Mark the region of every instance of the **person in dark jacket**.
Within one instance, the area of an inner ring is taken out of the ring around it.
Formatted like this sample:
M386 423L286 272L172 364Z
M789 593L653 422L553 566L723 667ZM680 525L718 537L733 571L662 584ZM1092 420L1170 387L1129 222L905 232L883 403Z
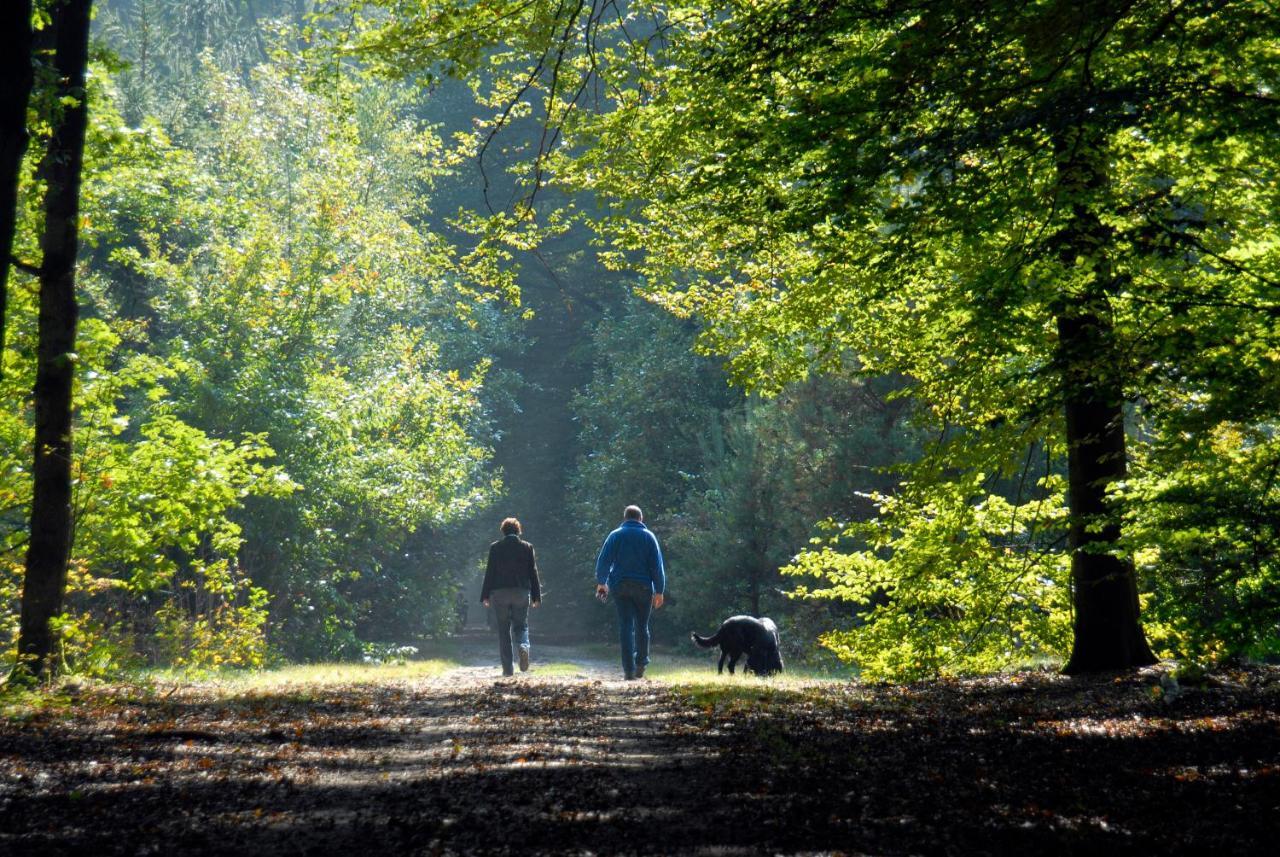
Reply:
M513 645L518 648L519 665L522 672L529 669L530 647L528 628L528 615L530 607L539 607L541 599L540 580L533 546L521 538L521 524L515 517L503 519L501 526L503 538L490 545L480 602L487 608L492 607L496 617L503 676L513 676Z
M649 622L651 610L662 608L666 582L664 563L657 537L644 525L641 508L632 504L624 510L624 522L605 539L596 561L596 595L602 601L612 593L619 620L619 635L623 673L627 680L642 678L649 660L650 640Z

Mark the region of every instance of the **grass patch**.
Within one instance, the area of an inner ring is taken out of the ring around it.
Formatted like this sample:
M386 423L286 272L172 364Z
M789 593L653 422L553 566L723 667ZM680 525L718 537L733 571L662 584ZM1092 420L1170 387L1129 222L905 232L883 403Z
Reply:
M384 664L347 662L286 665L259 671L229 669L218 671L197 671L170 669L156 669L128 674L111 681L68 675L32 689L0 684L0 720L21 722L43 714L68 715L82 704L99 705L117 700L166 699L176 691L189 690L229 699L245 696L283 695L305 699L312 692L343 686L363 686L433 678L461 665L458 661L439 657Z
M59 685L30 688L0 683L0 720L5 721L22 722L44 712L57 713L69 709L73 701L70 695Z
M288 665L261 671L229 671L203 676L194 676L185 673L153 674L156 682L223 687L234 692L253 691L266 691L299 686L322 687L340 685L369 684L432 678L459 666L457 661L445 658L428 658L387 664L371 663L339 662Z
M743 685L758 686L766 685L787 687L816 682L837 682L854 680L857 676L855 669L835 671L821 667L802 666L788 666L782 674L764 678L743 671L741 661L736 675L715 672L718 657L705 659L677 656L655 659L649 666L647 675L677 684L707 684L729 686Z
M598 641L588 641L574 645L573 649L585 656L597 660L606 661L612 663L619 661L619 645L615 640L610 642Z
M672 696L683 705L703 711L707 716L719 716L728 713L764 712L781 710L790 706L820 703L825 697L827 691L855 680L856 672L850 669L837 673L821 666L788 666L784 674L762 677L740 670L734 675L716 672L718 650L713 657L673 657L650 664L646 674L669 685Z

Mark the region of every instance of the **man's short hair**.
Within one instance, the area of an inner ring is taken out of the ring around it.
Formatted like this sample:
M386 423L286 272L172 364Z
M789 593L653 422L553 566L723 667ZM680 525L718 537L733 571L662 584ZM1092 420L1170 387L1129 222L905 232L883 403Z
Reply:
M518 519L514 517L508 517L503 520L501 524L501 532L505 535L516 534L518 535L522 533L522 528Z
M624 519L629 520L642 521L643 517L641 509L635 505L628 505L624 511Z

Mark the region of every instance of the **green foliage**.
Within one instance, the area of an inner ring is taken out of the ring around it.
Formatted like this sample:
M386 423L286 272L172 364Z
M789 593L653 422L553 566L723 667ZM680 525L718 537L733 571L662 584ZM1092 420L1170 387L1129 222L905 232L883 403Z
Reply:
M890 491L896 482L890 465L914 454L915 433L901 422L908 412L902 401L885 401L882 384L869 384L854 378L832 376L794 385L774 399L753 399L723 415L723 422L706 437L700 474L671 536L672 550L692 559L692 580L679 607L680 616L692 627L713 628L730 613L766 614L779 622L789 663L815 659L811 641L835 622L849 620L857 605L804 602L787 599L781 572L808 543L816 519L836 513L857 520L874 514L873 491Z
M181 134L190 141L195 180L182 198L175 224L200 223L200 240L174 242L154 234L126 264L147 283L159 349L185 368L173 386L183 417L211 430L259 433L267 437L300 490L286 502L254 503L245 519L245 560L254 578L273 594L272 612L289 654L307 657L359 657L358 628L397 606L406 589L396 581L423 574L406 561L404 546L418 527L445 525L485 501L495 482L484 470L489 452L473 439L483 425L477 396L485 365L463 373L442 367L435 332L454 318L457 304L467 293L442 242L422 227L440 145L434 134L407 114L410 103L395 88L353 80L320 94L307 90L283 67L263 66L248 84L210 67L200 80L209 115L190 117ZM435 589L453 594L452 574L408 588L429 602ZM409 630L422 634L443 617L423 605ZM385 587L355 591L369 577L384 579Z
M621 520L621 510L635 498L644 497L653 517L665 517L678 507L688 489L692 475L700 471L701 445L709 429L716 424L720 410L735 399L715 364L690 354L694 331L634 300L617 318L605 318L594 330L591 360L595 375L574 399L574 410L582 427L577 439L582 452L574 479L584 503L578 514L585 520ZM635 421L643 415L643 430Z
M1262 659L1280 656L1280 495L1276 476L1280 465L1280 439L1273 424L1246 426L1223 423L1192 441L1198 449L1181 451L1173 468L1153 462L1141 472L1155 474L1132 482L1123 489L1130 509L1129 533L1148 592L1143 601L1154 646L1169 655L1205 663L1240 655Z
M321 94L307 89L286 62L227 73L209 56L184 71L179 87L155 92L146 105L164 107L165 129L131 106L132 123L115 111L120 100L109 76L98 70L84 180L82 302L76 407L76 542L68 614L59 625L68 669L106 673L142 659L193 668L262 665L276 648L297 656L361 656L360 634L391 624L393 635L425 634L453 623L455 570L422 566L417 531L438 530L486 502L498 483L488 467L479 394L487 366L475 344L485 301L453 263L450 248L427 227L431 186L443 168L440 139L415 114L413 92L344 75ZM14 632L29 485L30 413L22 391L30 389L35 319L33 284L20 281L11 305L0 429L0 517L4 522L3 629L7 646ZM32 259L40 185L28 180L17 253Z
M359 14L339 44L388 72L467 73L494 113L485 137L532 116L546 125L545 144L520 164L525 202L547 181L570 194L593 193L602 211L580 221L601 230L608 264L642 272L650 299L703 325L702 349L726 357L734 381L771 393L818 373L856 371L899 377L920 406L915 419L943 440L884 507L881 532L854 530L860 543L829 546L807 569L837 576L824 595L859 599L890 592L905 604L877 606L856 636L828 638L888 675L987 667L1060 650L1066 621L1060 500L1028 502L1010 481L1028 447L1048 452L1052 478L1071 441L1060 416L1065 400L1111 389L1134 404L1132 477L1111 499L1131 533L1120 547L1151 563L1143 580L1155 618L1173 651L1203 649L1212 638L1227 652L1260 652L1258 640L1273 638L1271 529L1232 511L1188 515L1190 496L1234 508L1270 508L1269 447L1278 406L1277 244L1276 17L1268 4L1245 0L1212 6L954 2L843 4L728 1L697 4L632 3L615 17L589 3L408 4L424 15ZM1211 439L1224 430L1243 436L1244 460L1223 465ZM1060 333L1083 318L1093 340L1082 350ZM497 226L517 237L532 209L519 206ZM1061 495L1050 477L1036 483L1047 498ZM976 491L981 474L997 474L998 485ZM1099 521L1077 530L1096 540Z
M121 67L117 71L121 110L134 124L146 117L160 117L167 121L190 104L205 58L216 63L219 67L243 73L268 60L272 32L284 24L276 18L299 9L300 4L279 0L100 0L95 6L97 35L110 45Z
M855 661L868 678L919 678L959 672L987 672L1061 654L1070 638L1066 556L1052 544L1066 517L1062 478L1050 474L1038 480L1038 496L1018 505L991 491L983 474L973 474L968 480L928 485L922 491L908 481L894 496L876 496L878 517L843 527L829 522L830 536L813 539L817 547L801 554L785 573L820 577L821 585L800 585L794 593L801 598L832 599L863 606L849 627L828 632L821 641L846 660Z
M269 654L265 632L268 595L265 589L251 586L246 579L235 579L228 561L224 560L217 564L198 566L192 569L193 580L182 581L185 589L156 612L156 638L163 662L182 668L211 669L223 667L260 668L266 664ZM214 604L197 606L185 602L193 597L207 602L211 597L217 600Z
M260 437L249 436L238 442L214 439L167 412L163 382L173 372L149 355L122 351L120 337L101 319L88 319L81 329L76 396L76 458L73 469L76 530L66 612L57 625L63 669L89 675L111 675L149 655L168 663L221 662L261 665L265 652L265 592L252 586L236 564L242 541L240 527L231 517L247 496L284 497L295 488L279 468L261 463L273 454ZM4 491L24 511L31 488L23 466L31 432L25 413L5 412L3 425L22 440L13 447L14 460L5 469ZM19 530L12 532L1 585L7 603L16 605L21 573ZM3 644L10 653L16 642L16 611L6 611ZM19 319L35 310L28 301L10 307ZM179 638L167 630L185 622L194 630ZM121 407L127 403L141 424L136 430ZM21 335L12 344L19 353L31 346ZM146 642L154 631L164 643L158 650Z

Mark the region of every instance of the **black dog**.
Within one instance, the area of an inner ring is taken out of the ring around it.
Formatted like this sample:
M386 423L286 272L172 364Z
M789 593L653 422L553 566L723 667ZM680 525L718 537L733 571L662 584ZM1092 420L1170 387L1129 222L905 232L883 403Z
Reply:
M699 647L708 648L719 645L722 651L717 671L722 674L726 658L729 658L729 673L734 674L736 663L744 653L748 657L744 671L751 671L761 676L783 671L783 664L779 649L779 641L777 627L771 619L739 615L725 620L717 631L708 638L691 632L691 638Z

